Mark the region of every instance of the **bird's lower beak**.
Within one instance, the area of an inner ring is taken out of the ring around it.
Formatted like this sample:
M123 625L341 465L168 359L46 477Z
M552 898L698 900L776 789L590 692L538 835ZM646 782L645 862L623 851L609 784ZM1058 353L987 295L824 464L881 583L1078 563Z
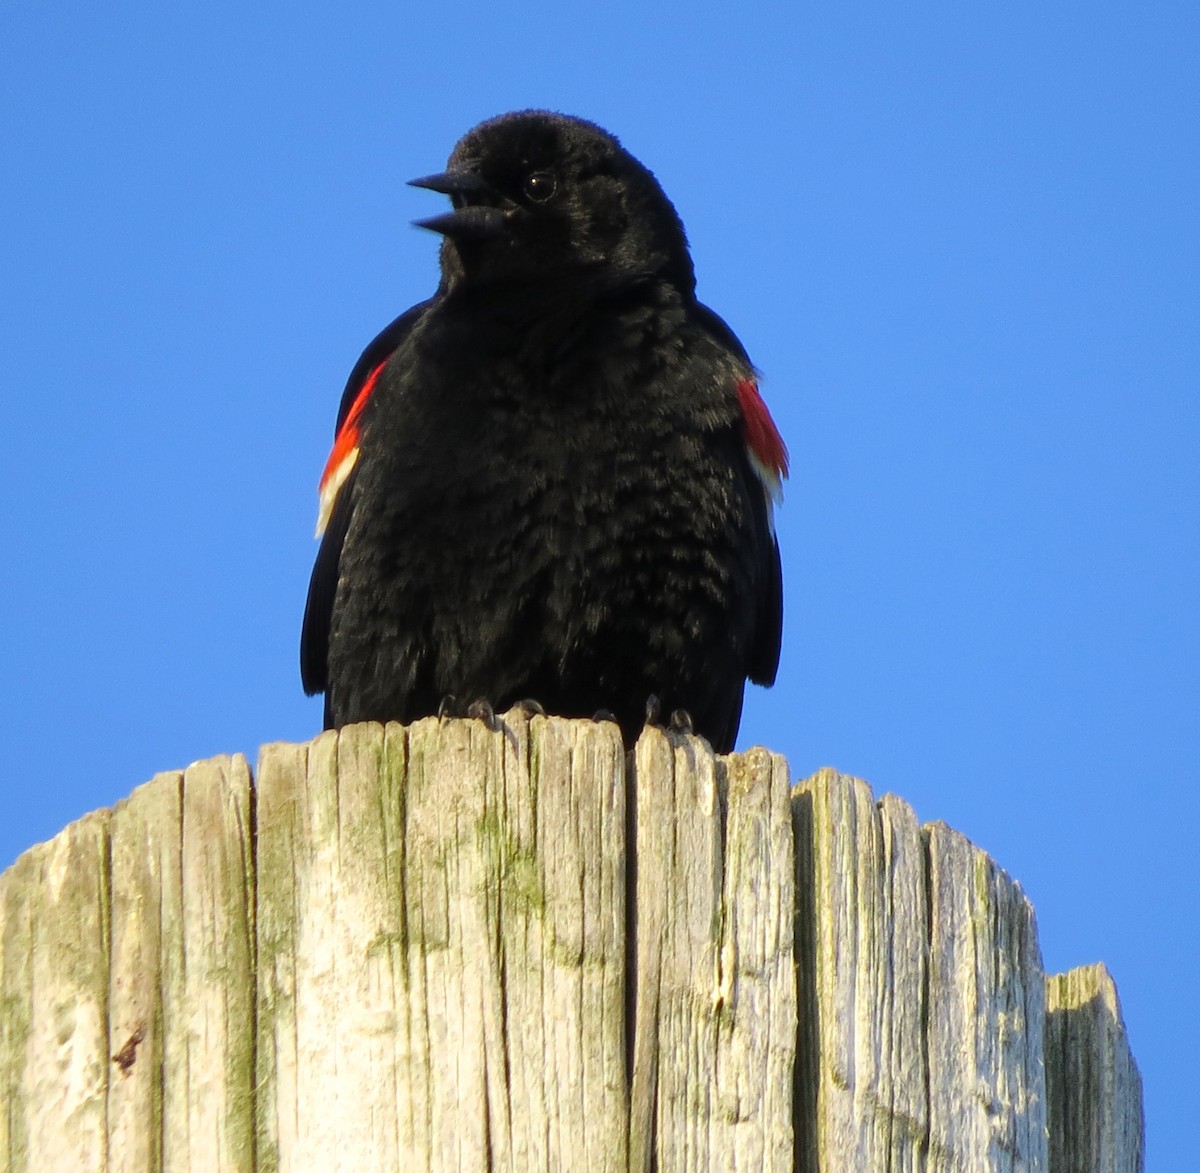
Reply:
M415 226L434 231L456 240L482 240L495 238L503 233L508 216L501 208L483 205L468 205L444 214L414 221Z

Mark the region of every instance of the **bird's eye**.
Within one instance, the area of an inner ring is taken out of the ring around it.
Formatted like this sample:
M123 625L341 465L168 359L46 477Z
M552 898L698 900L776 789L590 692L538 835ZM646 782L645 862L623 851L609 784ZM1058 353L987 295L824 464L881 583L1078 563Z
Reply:
M532 202L543 203L553 197L557 189L557 180L553 173L540 171L526 176L523 182L523 192Z

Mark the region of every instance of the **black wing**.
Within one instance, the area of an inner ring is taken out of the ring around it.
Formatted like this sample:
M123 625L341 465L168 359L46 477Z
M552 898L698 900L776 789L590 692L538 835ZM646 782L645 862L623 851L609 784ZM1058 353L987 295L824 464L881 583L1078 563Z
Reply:
M353 470L340 489L322 539L310 580L303 621L300 644L301 679L305 693L309 695L325 691L328 684L328 651L333 608L338 584L340 556L353 510L355 475ZM370 374L397 349L431 303L427 300L411 308L397 318L375 337L362 353L351 372L342 395L334 434L336 439L351 407Z
M306 694L311 695L325 691L328 683L328 649L333 606L338 581L340 556L353 508L354 470L340 489L322 539L310 579L303 620L300 647L300 664L302 684Z
M771 521L771 505L764 491L751 493L759 577L756 629L747 664L747 676L756 684L770 686L775 682L781 650L783 612L782 570L778 543ZM699 302L695 307L699 318L710 332L730 351L744 361L748 370L754 369L742 344L728 324L714 311ZM745 478L750 485L761 486L761 482L750 466L748 458L743 454Z
M720 315L704 304L695 301L694 311L698 319L707 330L711 334L729 351L744 362L749 371L754 369L746 350L736 335Z
M349 375L340 403L334 433L336 438L358 393L373 370L396 350L418 320L429 307L433 299L429 299L412 307L389 324L365 348Z
M751 648L747 669L750 681L768 687L774 684L780 658L783 616L782 572L778 540L768 525L766 537L760 546L760 564L763 575L758 601L759 609L755 641Z

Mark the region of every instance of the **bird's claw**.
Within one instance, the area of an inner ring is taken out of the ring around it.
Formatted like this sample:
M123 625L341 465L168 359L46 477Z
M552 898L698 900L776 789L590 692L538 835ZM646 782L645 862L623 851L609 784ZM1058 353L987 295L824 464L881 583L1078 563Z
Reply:
M547 716L546 710L538 700L531 698L524 698L517 701L514 707L520 710L528 717L538 716L545 717Z
M437 717L440 722L453 718L459 714L461 710L457 698L452 695L446 695L440 701L437 712Z
M610 710L602 708L597 710L592 714L591 719L593 723L612 722L616 722L616 715Z
M646 701L644 715L644 722L645 726L654 727L660 725L661 707L661 703L659 697L655 694L650 694Z
M466 714L468 718L481 720L490 731L495 732L500 728L500 723L495 713L493 706L490 701L485 698L478 698L467 707Z
M672 712L669 722L669 729L674 732L690 735L694 733L693 720L686 709L677 709Z

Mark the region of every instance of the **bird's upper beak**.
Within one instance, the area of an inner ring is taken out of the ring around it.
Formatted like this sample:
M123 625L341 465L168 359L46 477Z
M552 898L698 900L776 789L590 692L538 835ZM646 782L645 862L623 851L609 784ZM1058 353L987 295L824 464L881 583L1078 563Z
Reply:
M500 198L485 180L475 172L467 170L450 170L445 172L411 180L408 184L451 196L454 210L437 216L414 221L415 225L437 232L456 240L472 239L479 240L494 238L502 233L508 218L507 212L498 204Z

